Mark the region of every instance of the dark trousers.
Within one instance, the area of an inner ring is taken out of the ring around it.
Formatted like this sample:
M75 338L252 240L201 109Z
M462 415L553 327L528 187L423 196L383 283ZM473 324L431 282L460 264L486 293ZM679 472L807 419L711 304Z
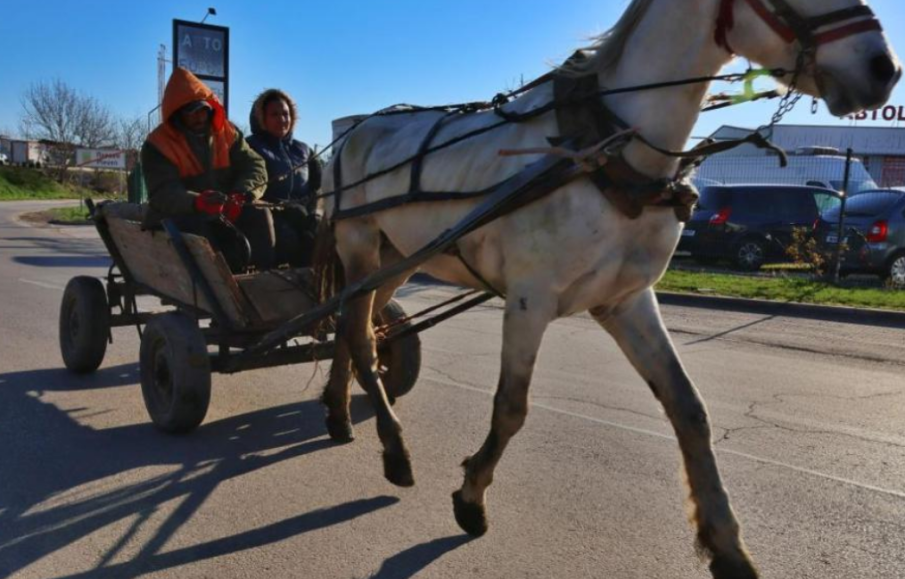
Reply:
M180 231L201 236L207 238L215 250L220 251L233 273L243 273L250 265L262 271L274 268L276 264L275 254L276 242L273 217L269 208L250 206L244 207L241 215L235 224L230 224L221 218L198 214L180 216L172 220Z
M281 264L288 264L293 267L307 267L311 265L318 225L317 215L309 212L304 206L292 204L287 204L273 209L273 220L276 239L276 263Z

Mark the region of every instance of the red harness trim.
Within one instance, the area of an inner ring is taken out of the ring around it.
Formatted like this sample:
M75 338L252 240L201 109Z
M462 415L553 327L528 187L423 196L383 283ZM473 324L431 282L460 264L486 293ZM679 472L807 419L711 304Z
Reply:
M883 29L879 21L875 18L864 19L820 33L814 34L813 39L814 48L827 44L858 34L871 31L882 31ZM765 6L762 0L745 0L760 18L778 35L787 43L793 43L797 38L796 31ZM735 0L721 0L714 38L716 44L731 53L735 53L728 40L728 35L735 23L734 12Z
M876 19L870 19L852 23L848 25L821 33L815 35L815 45L828 44L844 38L865 32L872 31L883 31L881 23Z
M793 29L787 25L781 20L759 0L745 0L748 4L763 21L787 43L793 43L796 39L796 35ZM723 0L730 3L734 3L733 0Z

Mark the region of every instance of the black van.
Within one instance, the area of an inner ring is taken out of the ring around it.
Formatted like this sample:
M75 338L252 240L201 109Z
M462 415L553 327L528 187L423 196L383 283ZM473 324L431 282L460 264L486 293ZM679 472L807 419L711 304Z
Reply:
M777 185L712 185L703 189L700 201L682 236L678 251L687 252L694 258L703 262L730 259L740 270L755 271L768 261L781 261L786 259L786 249L791 242L795 229L804 227L811 231L820 214L841 204L840 193L832 190L812 187Z

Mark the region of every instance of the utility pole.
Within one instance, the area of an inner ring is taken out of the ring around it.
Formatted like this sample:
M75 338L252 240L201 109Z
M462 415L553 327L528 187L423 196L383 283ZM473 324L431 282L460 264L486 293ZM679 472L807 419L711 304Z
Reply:
M837 226L837 243L835 248L833 277L833 281L837 286L840 282L840 278L842 253L846 231L844 225L846 208L851 176L851 168L853 157L853 149L848 147L847 151L842 194L839 219Z
M158 122L163 123L162 112L162 103L165 90L166 80L166 46L160 43L158 53L158 100L157 104L159 108Z

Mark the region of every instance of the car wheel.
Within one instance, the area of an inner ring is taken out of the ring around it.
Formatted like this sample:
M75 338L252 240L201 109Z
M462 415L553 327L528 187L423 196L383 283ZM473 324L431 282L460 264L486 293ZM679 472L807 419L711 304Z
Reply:
M763 266L766 256L766 247L762 241L755 239L750 239L742 241L735 253L735 263L738 268L744 271L757 271Z
M891 260L886 277L889 283L893 288L900 289L905 289L905 253L899 253Z

